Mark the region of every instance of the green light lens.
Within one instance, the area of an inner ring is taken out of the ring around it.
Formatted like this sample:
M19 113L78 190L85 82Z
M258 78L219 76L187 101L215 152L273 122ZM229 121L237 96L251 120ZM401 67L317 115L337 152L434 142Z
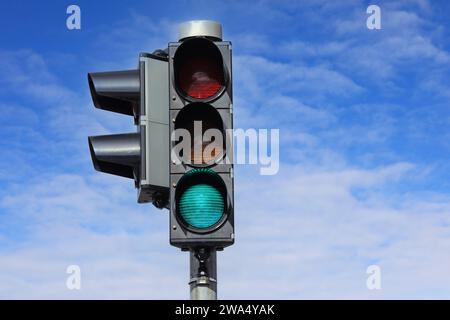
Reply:
M224 200L220 192L213 186L206 184L197 184L188 187L180 197L179 210L180 215L186 223L195 228L203 229L212 227L214 225L221 219L224 211Z

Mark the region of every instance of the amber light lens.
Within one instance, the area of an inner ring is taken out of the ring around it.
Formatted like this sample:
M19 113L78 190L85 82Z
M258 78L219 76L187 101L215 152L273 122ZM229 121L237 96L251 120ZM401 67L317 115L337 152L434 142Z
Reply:
M211 165L221 158L225 152L225 132L220 114L211 106L207 104L198 102L186 106L178 115L175 122L175 129L184 129L188 131L191 139L190 144L191 148L188 154L181 154L184 162L193 166L200 165ZM221 141L215 141L214 145L209 146L213 141L204 141L205 132L210 129L217 129L221 134ZM198 127L196 130L196 124Z
M199 100L211 98L218 94L225 85L225 79L222 56L215 44L208 40L204 39L191 39L182 44L178 50L175 57L177 85L184 95Z
M191 151L191 162L194 164L210 164L212 163L222 154L223 148L219 147L212 149L211 152L205 153L205 149L209 144L211 142L204 142L200 143L202 144L201 149L200 148L196 148L194 147ZM201 155L198 151L198 155L195 151L196 150L201 150ZM193 145L195 145L195 141L192 141Z

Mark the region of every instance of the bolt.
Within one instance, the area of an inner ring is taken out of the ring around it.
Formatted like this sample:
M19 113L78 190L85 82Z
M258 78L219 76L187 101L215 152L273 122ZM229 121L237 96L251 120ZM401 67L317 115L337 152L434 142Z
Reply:
M173 230L176 230L177 228L176 224L175 226L174 224L172 227Z
M176 183L174 183L171 185L175 188L176 187Z

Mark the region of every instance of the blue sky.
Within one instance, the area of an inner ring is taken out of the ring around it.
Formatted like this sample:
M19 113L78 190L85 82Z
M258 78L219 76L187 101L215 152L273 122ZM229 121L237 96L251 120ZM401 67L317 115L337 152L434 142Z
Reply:
M48 2L20 1L0 3L0 136L0 268L0 298L188 298L188 255L168 244L168 214L149 205L138 205L131 181L93 171L87 144L87 135L134 131L131 119L93 108L88 88L86 72L135 68L139 52L165 47L169 41L175 41L177 23L193 19L210 19L222 22L225 39L233 42L235 128L280 128L280 172L274 176L259 176L257 167L241 165L236 167L236 244L218 255L219 298L320 298L450 298L450 168L448 161L450 154L450 36L447 1L308 1L167 1L163 2L135 1L130 3L107 1ZM82 290L67 290L65 268L73 263L82 267ZM81 6L81 30L68 31L66 27L66 7L72 3ZM366 268L373 263L381 267L382 290L366 289ZM366 29L367 5L376 3L381 9L381 30Z

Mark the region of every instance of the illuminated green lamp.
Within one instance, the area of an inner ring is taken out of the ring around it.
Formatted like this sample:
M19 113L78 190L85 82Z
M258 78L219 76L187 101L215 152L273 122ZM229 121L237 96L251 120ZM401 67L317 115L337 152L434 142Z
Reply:
M194 169L187 173L186 177L192 179L193 183L191 183L182 193L179 200L179 213L185 223L192 227L199 229L209 229L220 221L224 213L224 200L222 194L216 187L217 183L208 183L208 180L213 181L220 178L217 174L210 170L206 169ZM200 183L195 183L197 180Z

